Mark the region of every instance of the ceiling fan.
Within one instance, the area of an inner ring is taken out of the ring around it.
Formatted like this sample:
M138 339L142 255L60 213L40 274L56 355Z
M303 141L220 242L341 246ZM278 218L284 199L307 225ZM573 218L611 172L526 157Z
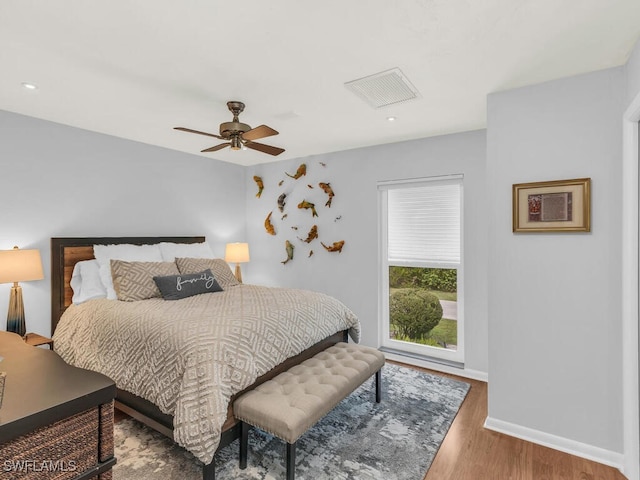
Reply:
M219 135L195 130L183 127L174 127L174 129L186 132L209 136L223 140L227 142L202 150L201 152L212 152L223 149L228 146L233 150L238 150L245 147L275 156L284 152L284 149L253 141L259 139L279 134L279 132L265 125L261 125L252 129L249 125L240 122L238 116L245 109L245 104L239 101L230 101L226 103L233 116L232 122L224 122L220 124Z

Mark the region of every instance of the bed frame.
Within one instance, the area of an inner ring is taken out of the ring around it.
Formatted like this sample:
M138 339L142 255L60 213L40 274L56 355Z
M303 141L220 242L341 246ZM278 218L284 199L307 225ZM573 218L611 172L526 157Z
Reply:
M91 237L51 238L52 299L51 333L52 336L63 313L71 303L73 293L70 286L71 275L77 262L94 258L93 245L121 244L125 243L139 245L156 244L162 242L185 243L185 244L205 242L205 236L191 236L187 237ZM232 398L229 405L227 420L223 426L219 449L228 445L240 436L240 425L234 417L232 409L233 401L236 397L298 364L334 344L348 339L348 331L340 331L314 345L298 355L287 360L257 379L255 383ZM163 413L152 403L123 390L117 389L115 407L148 426L173 439L173 417ZM203 466L203 480L215 480L215 459L210 464Z

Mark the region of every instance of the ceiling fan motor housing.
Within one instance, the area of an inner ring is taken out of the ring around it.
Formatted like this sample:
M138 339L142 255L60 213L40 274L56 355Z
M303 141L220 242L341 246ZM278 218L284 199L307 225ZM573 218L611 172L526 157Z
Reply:
M235 135L241 134L251 130L251 127L247 124L235 121L230 122L225 122L220 124L220 135L226 139L228 139Z

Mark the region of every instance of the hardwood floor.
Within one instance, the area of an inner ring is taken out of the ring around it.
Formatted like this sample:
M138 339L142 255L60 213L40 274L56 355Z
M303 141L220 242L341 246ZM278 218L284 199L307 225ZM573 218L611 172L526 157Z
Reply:
M626 480L625 476L617 469L485 429L483 425L487 415L487 383L440 373L417 367L411 367L419 370L460 380L471 384L471 389L449 431L424 480Z

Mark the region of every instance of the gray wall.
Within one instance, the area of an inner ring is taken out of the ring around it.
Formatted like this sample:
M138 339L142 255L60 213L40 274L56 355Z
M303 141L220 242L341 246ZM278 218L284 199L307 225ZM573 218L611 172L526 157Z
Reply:
M625 407L624 411L625 455L625 474L631 479L640 479L640 467L638 446L640 441L638 434L640 430L639 420L638 389L639 380L638 373L640 369L638 363L637 349L640 339L636 338L634 343L634 335L630 335L629 345L635 344L636 350L631 345L625 355ZM637 42L626 67L627 80L625 109L627 109L640 93L640 42ZM638 332L638 324L630 323L638 320L626 318L625 334ZM637 178L625 179L637 183ZM625 196L626 201L630 202L628 192ZM628 226L630 219L623 219ZM624 164L627 169L630 165ZM626 137L624 141L630 141ZM634 287L629 285L630 289ZM623 260L627 260L626 256Z
M11 113L0 111L0 249L9 249L16 245L22 248L37 248L41 251L45 272L45 280L22 283L28 330L48 335L50 330L50 236L68 236L205 235L220 255L224 255L224 243L245 237L245 219L244 167L125 140ZM0 315L7 311L10 285L0 285ZM0 324L4 330L4 317Z
M487 170L490 219L489 226L489 418L615 452L622 452L621 315L621 119L624 90L623 68L617 68L490 95L488 101ZM511 188L514 183L561 179L592 177L592 233L513 234L511 230Z
M250 168L247 173L247 230L251 251L251 262L244 267L244 278L250 282L318 290L339 298L357 314L363 324L363 344L379 346L379 275L377 181L463 173L464 177L464 222L466 368L487 373L487 242L485 190L485 130L353 150L289 161L271 163ZM309 246L294 237L304 237L315 222L319 226L321 239L326 243L344 239L346 243L342 254L326 253L316 240ZM323 207L327 197L316 187L319 181L330 181L336 195L331 210ZM313 220L309 212L296 209L296 205L303 197L315 203L319 217ZM290 194L285 212L289 215L283 222L275 201L283 190ZM279 263L285 258L284 241L290 239L296 247L294 261L286 265ZM308 175L295 182L283 173L293 173L303 161L308 167ZM275 237L267 234L264 228L264 217L273 210L272 218L278 232ZM261 198L255 198L256 186L252 179L253 174L262 175L266 188ZM315 251L312 257L307 257L310 246ZM290 226L299 226L298 232L291 230ZM280 180L284 180L282 187L277 187ZM315 189L309 189L306 184L312 184Z
M635 46L634 50L632 52L628 62L625 67L626 71L626 101L624 105L626 108L631 102L640 92L640 41L638 41Z

